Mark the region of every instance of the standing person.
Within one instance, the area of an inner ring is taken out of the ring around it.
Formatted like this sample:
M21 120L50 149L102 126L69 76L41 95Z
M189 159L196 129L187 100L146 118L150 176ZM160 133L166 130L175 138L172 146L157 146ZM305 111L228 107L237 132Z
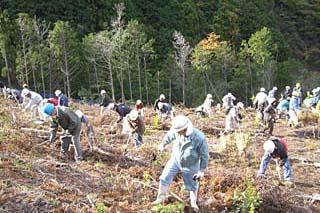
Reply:
M288 125L291 126L297 126L298 124L298 119L297 114L300 110L299 101L299 92L295 91L292 94L292 96L289 103L289 118Z
M100 106L100 116L102 116L105 108L107 108L110 103L110 101L105 90L101 90L100 94L102 97L102 101L99 106Z
M43 100L43 99L41 95L37 93L26 89L22 95L23 95L26 105L25 105L23 110L30 110L31 114L31 117L34 118L36 117L36 112L38 111L40 118L42 118L41 109L41 104Z
M238 127L239 127L240 123L242 119L240 112L241 109L244 109L244 107L243 103L239 102L238 101L237 105L230 108L228 114L226 115L225 122L225 133L232 132Z
M68 100L67 96L64 95L61 91L62 90L56 90L55 93L55 95L58 99L58 106L63 106L68 107Z
M292 95L292 91L290 86L286 86L284 91L282 95L285 100L287 97L291 97Z
M228 113L228 112L234 105L233 101L237 100L236 99L232 94L233 93L229 93L222 98L223 103L222 107L225 109L226 113L227 115Z
M268 96L269 100L271 98L276 98L276 94L278 89L277 87L273 87L272 90L271 89L268 93Z
M64 135L60 137L61 145L61 156L65 159L67 155L69 149L70 143L73 143L75 150L75 159L77 163L83 159L82 150L80 144L81 120L77 114L68 107L63 107L59 106L55 107L52 103L48 103L43 106L43 113L49 116L51 116L52 120L50 127L51 129L49 142L53 145L59 125L64 129Z
M263 131L264 133L267 130L269 130L269 134L272 135L274 127L276 111L276 108L277 102L275 98L270 98L269 101L269 105L265 108L264 113L264 123L265 127Z
M154 109L157 113L159 110L159 103L166 103L165 96L164 94L161 94L158 99L155 100L154 107Z
M284 179L288 185L292 185L291 178L291 170L289 161L288 156L288 146L285 140L283 139L278 138L274 137L272 137L267 141L265 142L263 146L264 150L265 151L261 161L260 167L258 173L258 177L264 177L267 168L269 163L272 158L279 162L277 162L277 171L280 172L282 166L284 173Z
M142 139L145 129L145 125L143 119L141 115L139 115L138 111L134 110L132 110L127 116L127 120L129 128L129 136L133 141L136 148L140 146L143 142L143 137Z
M140 116L144 116L144 107L143 103L140 99L136 101L135 108L134 108L138 113Z
M260 88L260 92L258 93L257 94L253 102L253 104L257 111L259 119L262 121L263 121L264 113L263 113L265 108L268 104L268 97L266 93L265 92L265 88Z
M297 96L298 100L298 104L300 108L302 104L302 101L304 97L305 93L304 95L304 89L302 88L300 83L298 83L300 82L296 83L296 85L293 90L293 92L297 92L295 93L299 95Z
M159 204L164 202L168 190L171 183L178 172L182 173L185 188L190 194L191 206L194 210L199 211L199 208L197 204L197 197L199 185L198 180L204 176L204 173L208 166L209 155L207 142L204 134L200 131L194 128L189 118L183 115L179 115L173 120L171 129L165 136L162 142L159 146L159 150L164 151L165 146L173 142L174 142L170 160L167 162L160 178L158 193L157 198L152 204Z
M85 129L85 134L88 140L88 143L91 151L93 150L93 146L95 141L95 135L94 130L92 126L89 121L88 117L84 115L82 111L78 110L75 111L75 112L80 119L80 120L83 125Z

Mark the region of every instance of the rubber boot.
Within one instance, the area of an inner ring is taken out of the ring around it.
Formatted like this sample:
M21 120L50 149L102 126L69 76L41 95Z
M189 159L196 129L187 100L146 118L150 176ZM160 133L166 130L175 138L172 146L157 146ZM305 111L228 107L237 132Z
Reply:
M164 186L161 184L159 184L159 186L157 198L152 204L155 205L163 203L165 200L167 191L168 191L169 186Z
M196 212L199 212L199 208L197 204L197 191L190 191L190 201L192 209Z

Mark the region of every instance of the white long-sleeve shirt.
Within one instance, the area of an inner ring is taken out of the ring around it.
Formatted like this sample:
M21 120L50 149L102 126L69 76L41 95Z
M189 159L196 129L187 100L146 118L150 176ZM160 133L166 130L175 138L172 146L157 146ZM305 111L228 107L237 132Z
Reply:
M35 92L31 91L30 90L31 96L32 97L27 97L23 98L26 99L27 103L26 107L24 108L28 109L32 107L34 105L39 105L43 99L41 95Z
M258 104L259 105L265 103L268 99L268 98L267 94L263 92L259 92L256 96L253 103L255 105L257 102Z

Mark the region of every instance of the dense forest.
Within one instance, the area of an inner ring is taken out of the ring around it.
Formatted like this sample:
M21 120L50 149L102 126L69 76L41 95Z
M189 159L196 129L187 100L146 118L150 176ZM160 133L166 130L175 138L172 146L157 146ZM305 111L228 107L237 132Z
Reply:
M201 0L197 1L185 0L152 0L148 1L134 0L115 1L111 0L57 0L53 1L35 0L0 0L0 44L1 56L0 60L1 78L9 87L20 87L25 82L34 90L41 93L50 94L56 89L61 89L70 97L86 99L97 99L101 89L105 89L113 100L126 101L140 98L145 102L151 103L160 93L164 93L172 102L188 105L196 105L202 101L207 93L212 93L218 102L229 90L247 104L260 86L269 89L276 85L280 88L300 81L307 90L314 87L320 80L320 0Z

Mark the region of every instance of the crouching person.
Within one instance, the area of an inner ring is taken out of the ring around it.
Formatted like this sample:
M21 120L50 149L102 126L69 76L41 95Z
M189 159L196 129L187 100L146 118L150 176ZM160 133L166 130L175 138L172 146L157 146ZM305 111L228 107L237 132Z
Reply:
M143 120L142 116L140 116L138 112L139 111L133 110L128 114L127 119L128 125L130 130L129 135L133 141L136 148L140 146L143 142L143 139L142 139L145 129L144 121Z
M288 151L288 147L286 141L283 139L272 137L272 138L264 143L263 147L265 152L262 158L259 171L258 172L258 177L263 177L265 173L269 163L272 158L276 160L277 162L277 171L280 172L282 166L284 173L284 181L285 179L287 185L291 185L292 184L291 179L291 170L287 152Z
M203 133L193 127L192 122L185 116L179 115L173 120L171 129L165 136L162 143L159 146L159 151L163 151L166 145L174 141L171 157L167 163L160 177L160 180L157 198L152 204L159 204L164 202L169 186L173 180L174 176L179 172L181 172L184 183L185 189L190 192L191 207L196 211L200 210L197 205L197 195L199 184L198 180L203 177L208 165L208 147L206 139Z
M73 143L75 148L75 159L77 163L83 159L82 155L82 151L80 145L80 143L81 121L79 117L75 112L70 109L66 107L55 107L52 103L48 103L43 106L43 113L47 115L51 116L52 120L50 127L51 127L50 136L50 143L53 144L56 137L57 130L59 125L64 129L64 135L60 137L61 143L61 156L66 159L66 155L69 149L70 143Z
M242 119L242 116L240 112L241 109L244 109L244 106L242 102L238 102L236 106L232 106L228 111L228 114L226 115L225 122L225 133L234 132L235 129L240 127L240 123Z

